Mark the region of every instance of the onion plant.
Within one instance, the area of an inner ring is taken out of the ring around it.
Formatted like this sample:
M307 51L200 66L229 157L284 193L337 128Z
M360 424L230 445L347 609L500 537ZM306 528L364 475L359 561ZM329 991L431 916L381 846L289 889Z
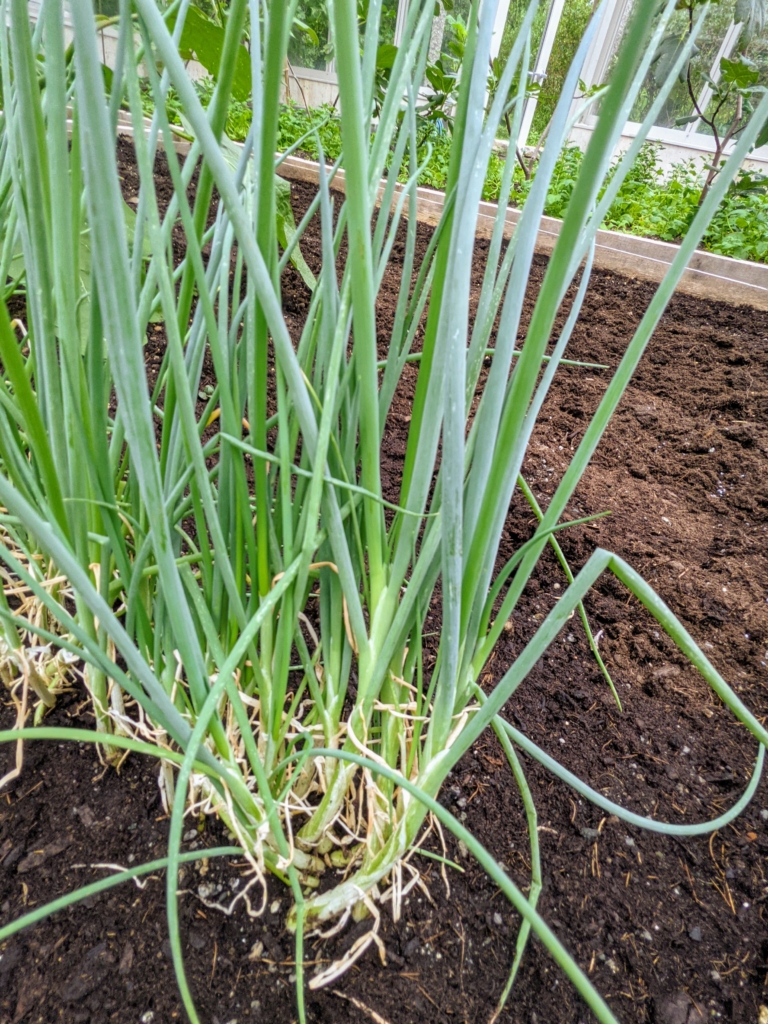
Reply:
M431 813L466 843L522 916L510 985L533 928L602 1022L615 1017L535 910L541 882L535 811L517 750L543 763L590 800L643 827L684 836L720 827L742 810L757 785L768 736L652 589L619 557L598 549L575 577L556 542L566 508L686 265L768 112L765 97L705 199L546 508L540 509L521 474L526 449L546 394L560 368L590 278L596 231L694 44L703 12L634 140L611 173L616 145L676 3L636 4L521 346L516 347L548 182L577 112L570 108L580 70L604 12L598 9L573 60L516 233L504 248L504 215L514 167L508 162L476 314L470 317L474 232L486 169L502 117L519 131L537 0L532 0L491 104L485 102L495 2L473 5L458 98L444 213L421 263L416 260L417 109L434 11L433 0L413 0L386 94L372 125L381 1L372 0L362 29L355 0L334 0L331 19L339 83L346 199L331 196L333 170L320 163L318 194L292 238L282 229L275 149L280 90L295 2L231 0L213 99L203 110L178 48L189 0L161 10L154 0L120 0L118 59L106 94L90 0L72 0L74 57L65 49L63 0L46 0L33 33L24 0L0 3L3 116L0 139L0 284L25 293L24 337L0 308L0 489L3 571L46 611L35 619L0 603L7 647L36 637L82 659L97 726L95 733L45 727L5 732L0 739L91 739L109 758L128 748L158 757L172 814L166 867L168 914L175 967L189 1018L198 1020L184 973L178 926L177 887L184 813L190 805L220 815L251 864L255 885L271 872L292 888L299 1016L303 1020L302 936L348 918L372 915L371 932L309 985L327 984L377 939L378 901L389 900L395 915L418 874L408 857ZM501 716L505 704L577 608L590 632L581 601L603 573L612 573L638 598L761 745L755 775L739 804L715 821L695 826L670 825L625 812L573 777ZM527 897L437 799L443 780L489 726L498 734L524 802L530 834L532 881ZM569 584L556 606L490 693L478 686L491 655L547 543L555 546ZM322 225L322 260L301 337L291 337L281 308L281 274L315 213ZM420 363L399 494L384 492L379 454L390 408L408 360ZM156 99L151 129L133 132L141 186L134 216L122 198L115 154L116 115L123 104L142 125L141 68ZM239 150L222 138L239 47L246 28L250 40L252 128ZM496 561L515 489L531 501L539 526L499 572ZM406 236L396 316L383 345L375 309L397 234ZM194 142L183 164L173 149L163 101L172 84ZM145 335L160 320L168 343L157 381L147 383ZM436 591L442 603L438 654L430 671L424 662L424 622ZM154 156L163 139L175 192L162 214L153 178ZM82 890L0 929L0 938L87 893ZM205 356L216 369L214 392L200 391ZM174 262L173 232L182 228L186 249L181 264ZM335 884L319 886L328 868L343 872ZM93 884L103 888L132 876L126 872ZM562 306L570 307L563 330L554 329ZM187 188L199 170L193 202Z

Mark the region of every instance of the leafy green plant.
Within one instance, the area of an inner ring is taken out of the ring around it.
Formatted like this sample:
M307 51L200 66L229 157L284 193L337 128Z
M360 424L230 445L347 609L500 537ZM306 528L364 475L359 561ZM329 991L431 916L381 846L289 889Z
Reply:
M589 280L596 236L666 96L662 88L629 151L612 167L612 155L674 5L670 0L656 25L647 6L638 4L588 149L568 187L562 227L520 348L516 349L539 223L567 135L570 98L599 19L584 32L513 238L502 255L505 212L515 163L505 162L499 184L500 204L475 314L470 318L474 230L497 130L514 80L513 130L522 116L535 2L530 5L491 108L484 113L494 5L473 6L448 160L445 211L423 261L416 266L416 217L403 222L404 203L416 204L420 164L416 99L427 59L433 1L413 2L377 122L372 130L380 5L371 0L362 51L357 3L335 0L331 29L338 66L346 201L334 211L321 142L319 192L293 236L279 246L281 202L275 179L281 86L292 11L275 0L264 23L251 18L252 123L241 150L222 140L246 15L245 0L231 0L213 96L206 109L185 70L180 48L184 10L170 32L154 0L133 0L155 105L152 128L134 135L141 182L133 240L127 235L114 149L116 116L123 93L138 126L143 110L128 0L122 3L120 64L108 100L87 0L72 6L76 72L72 96L65 85L62 0L47 0L39 40L31 36L25 0L2 0L0 54L7 109L0 142L0 197L12 195L17 220L4 225L3 252L24 251L29 335L20 340L0 308L0 501L7 511L0 559L43 606L57 630L0 606L10 647L16 633L37 636L84 659L100 731L88 737L108 750L133 749L159 758L172 811L166 868L169 933L177 977L189 1020L198 1020L184 971L178 916L180 845L189 793L226 823L251 866L254 887L270 872L291 887L299 1020L305 1021L303 935L366 913L372 925L342 960L311 978L310 987L328 984L378 938L379 901L391 902L395 915L412 878L406 861L431 813L467 845L523 918L510 971L511 986L533 930L603 1023L615 1017L536 910L542 879L535 810L516 748L545 764L598 805L643 827L683 836L723 827L751 800L759 779L768 735L653 591L622 559L598 549L575 576L556 541L567 505L687 264L768 112L765 97L699 209L547 508L540 509L521 474L528 441L555 373L578 371L561 365ZM755 773L742 799L712 822L675 826L631 814L572 777L501 716L505 704L577 609L589 632L582 599L606 571L628 587L760 744ZM527 896L436 798L449 772L488 726L496 729L526 809L533 872ZM546 545L554 546L568 583L558 603L489 694L478 685L496 643ZM300 339L291 338L281 307L280 276L311 216L320 212L323 260ZM400 493L385 492L379 452L391 402L408 360L420 363ZM406 234L397 312L383 347L375 305L400 226ZM512 496L519 486L539 525L500 571L496 563ZM77 328L77 243L84 216L92 235L90 331L84 341ZM157 382L148 387L142 346L153 311L163 316L168 348ZM165 103L170 82L195 142L182 168L172 147ZM152 160L162 133L175 195L161 218ZM439 585L442 604L436 663L424 661L424 622ZM0 739L83 740L80 731L8 730ZM69 897L0 928L0 939L65 904ZM74 607L44 582L50 571L73 588ZM554 330L564 297L583 268L563 329ZM317 891L328 862L344 871L336 885ZM200 388L206 353L218 379L212 393ZM35 75L39 41L44 47L46 72L43 95ZM177 267L172 242L179 221L187 246ZM496 318L500 324L488 374L480 378ZM74 105L72 145L67 140L67 103ZM685 49L670 71L669 89L688 55ZM376 195L386 166L390 171L379 208ZM194 204L186 189L199 166Z
M323 68L334 56L329 17L330 6L326 0L298 0L289 43L289 58L293 65L298 67ZM392 45L394 35L398 0L382 0L376 7L377 13L373 20L378 26L379 45ZM370 0L357 0L357 10L362 32L368 19Z
M179 41L179 53L186 59L197 59L214 79L218 76L225 39L225 28L205 16L195 6L190 6L185 18L182 32ZM248 50L241 45L236 52L235 66L232 87L232 97L241 102L250 96L250 60ZM176 18L172 15L168 20L168 27L172 31Z
M640 154L635 166L627 177L607 215L605 223L609 228L649 235L668 241L677 241L685 234L696 212L701 192L701 168L697 161L686 161L676 165L667 172L657 162L658 145L648 145ZM715 230L711 225L706 237ZM728 200L727 195L723 200L724 205Z

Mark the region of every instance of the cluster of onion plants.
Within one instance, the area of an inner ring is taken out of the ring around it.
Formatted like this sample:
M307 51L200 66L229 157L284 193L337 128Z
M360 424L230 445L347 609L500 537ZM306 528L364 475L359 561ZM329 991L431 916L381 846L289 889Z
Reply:
M258 887L270 872L292 888L299 1017L304 1021L302 937L348 917L371 915L371 930L340 962L308 983L326 984L377 939L378 902L391 899L394 914L417 875L408 859L431 813L465 842L522 916L510 985L532 928L603 1022L615 1017L536 910L541 878L535 814L518 749L542 763L587 797L633 824L683 836L718 827L741 811L757 786L767 735L652 590L621 558L597 549L566 590L506 673L488 694L477 683L547 543L556 546L563 514L681 275L768 112L764 98L703 203L546 509L535 508L540 525L500 572L496 560L515 488L536 503L520 472L536 418L562 360L589 281L597 229L694 44L698 23L630 148L611 174L613 152L676 2L636 5L520 348L516 348L548 181L578 111L570 109L581 67L603 13L595 13L567 77L533 184L513 237L503 248L504 214L514 165L508 162L476 314L470 317L473 244L483 180L500 121L519 127L529 64L533 0L489 109L484 94L496 3L473 4L455 122L445 210L422 261L416 263L417 101L428 51L434 2L415 0L372 131L380 2L372 1L362 30L355 0L334 0L332 26L339 80L346 199L331 196L333 169L321 163L318 194L294 236L280 240L275 148L281 84L295 3L231 0L214 99L203 110L177 47L189 0L162 11L153 0L121 0L116 65L107 94L89 0L70 4L74 51L66 48L63 0L46 0L33 31L24 0L3 0L0 9L3 111L0 140L0 280L6 293L23 290L27 308L20 327L0 308L0 489L3 572L45 609L41 618L0 603L6 647L16 652L32 637L82 660L97 731L46 728L8 730L1 741L49 738L96 741L107 758L129 749L158 757L172 814L167 858L95 882L0 929L0 938L89 893L166 865L168 916L176 971L188 1016L198 1020L185 975L178 926L177 884L181 844L184 815L191 806L220 815L238 844L199 855L246 854ZM755 775L739 804L715 821L695 826L666 825L615 806L567 772L501 716L502 708L577 609L597 579L611 572L642 602L761 745ZM533 876L526 896L436 798L457 761L488 727L496 730L525 803ZM322 263L300 339L291 338L281 307L281 274L315 213L322 224ZM383 494L380 451L387 417L407 360L420 363L399 496ZM246 25L250 41L253 125L242 149L221 142L236 62ZM114 147L120 105L131 110L141 187L134 215L122 199ZM375 307L397 234L406 236L396 314L383 351ZM182 164L174 150L162 98L172 84L195 142ZM443 603L435 667L425 667L423 626L437 586ZM156 382L147 383L145 336L161 319L168 345ZM162 212L153 179L154 154L163 139L175 192ZM140 69L156 97L152 127L142 132ZM205 357L216 369L213 393L200 390ZM336 885L318 887L321 873L339 869ZM185 238L184 260L174 260L174 233ZM494 327L490 369L482 373ZM554 328L565 302L566 326Z

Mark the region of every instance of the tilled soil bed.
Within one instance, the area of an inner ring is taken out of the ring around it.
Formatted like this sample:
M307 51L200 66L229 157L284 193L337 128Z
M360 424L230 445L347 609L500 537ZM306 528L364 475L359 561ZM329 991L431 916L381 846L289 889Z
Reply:
M572 519L610 509L610 517L559 535L573 569L579 568L598 544L621 554L652 583L756 715L768 716L768 313L675 296L568 511ZM713 836L680 840L640 831L604 814L524 757L538 812L545 882L539 908L623 1021L687 1024L710 1019L757 1024L761 1005L768 1004L768 786L763 782L743 817ZM621 584L604 577L585 603L624 706L620 713L593 659L576 617L504 709L511 721L603 794L639 813L685 824L716 816L738 799L753 767L757 747ZM488 1023L510 967L519 919L478 866L446 835L448 853L464 870L448 870L449 893L435 861L416 857L429 894L413 889L398 923L382 909L386 966L373 949L330 989L307 993L309 1022ZM155 765L131 755L118 773L101 769L91 746L28 743L23 774L0 799L0 908L3 922L103 874L91 865L139 863L163 855L168 822L159 800ZM6 942L0 950L0 1023L158 1024L185 1019L174 981L165 921L163 877L158 874L141 890L132 883L76 906ZM295 1020L293 942L282 929L288 894L272 882L263 915L250 920L241 904L230 917L202 904L197 889L208 884L226 904L242 884L243 864L214 862L184 870L180 903L187 970L203 1022L290 1024ZM464 758L441 797L523 886L529 881L528 843L521 803L498 742L489 734ZM548 397L523 472L545 505L609 380L609 372L562 368ZM616 366L654 291L645 283L595 271L568 354L570 358ZM502 1020L524 1024L569 1024L593 1019L539 944L532 941ZM484 685L499 679L566 586L561 570L546 553L488 667ZM396 498L416 368L409 366L393 406L384 443L384 471ZM310 294L290 267L284 278L286 317L298 333ZM327 942L308 942L309 967L338 956L371 925L364 923ZM500 558L529 536L535 523L527 504L515 498ZM92 726L82 690L64 696L48 719L66 725ZM378 308L382 344L386 341L399 287L398 245ZM217 845L224 836L210 821L200 833L191 824L184 847ZM314 222L301 247L311 267L320 266L319 226ZM147 359L150 376L163 349L162 332L153 331ZM136 185L129 151L120 148L126 194ZM302 214L312 197L311 187L294 185L295 210ZM487 247L477 243L478 282ZM533 277L537 286L547 263L539 257ZM0 770L11 766L12 750L4 748ZM419 228L421 252L430 230Z

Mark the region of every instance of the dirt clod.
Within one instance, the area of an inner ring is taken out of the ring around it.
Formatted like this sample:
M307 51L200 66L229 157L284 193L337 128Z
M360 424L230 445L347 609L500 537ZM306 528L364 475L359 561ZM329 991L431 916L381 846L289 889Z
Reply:
M655 1018L655 1024L699 1024L705 1020L704 1015L685 992L681 991L669 997L660 999L656 1005Z

